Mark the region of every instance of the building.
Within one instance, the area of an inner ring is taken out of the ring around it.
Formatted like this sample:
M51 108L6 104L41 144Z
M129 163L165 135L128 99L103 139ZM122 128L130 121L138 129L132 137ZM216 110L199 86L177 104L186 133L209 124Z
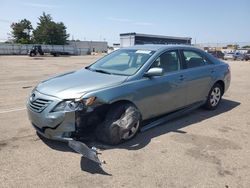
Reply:
M105 41L69 41L69 45L74 47L77 51L77 54L82 55L84 55L92 53L92 52L99 53L107 52L108 50L108 43Z
M143 34L137 33L133 32L135 33L124 33L120 34L120 47L127 47L135 45L148 44L186 44L190 45L191 43L191 39L193 38L187 37L177 37L167 36L157 35Z

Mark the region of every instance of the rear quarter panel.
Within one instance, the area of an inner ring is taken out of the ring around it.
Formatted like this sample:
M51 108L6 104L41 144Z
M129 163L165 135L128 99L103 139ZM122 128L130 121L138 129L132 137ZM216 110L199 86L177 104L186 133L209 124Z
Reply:
M230 85L231 81L231 75L230 68L228 64L223 62L221 62L215 65L215 66L214 83L220 80L224 82L225 86L224 88L224 92L226 92L228 89Z

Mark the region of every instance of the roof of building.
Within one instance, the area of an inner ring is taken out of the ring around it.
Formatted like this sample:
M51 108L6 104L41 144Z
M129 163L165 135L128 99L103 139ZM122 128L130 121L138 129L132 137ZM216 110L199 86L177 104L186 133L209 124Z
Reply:
M193 49L199 49L193 46L187 45L177 45L179 44L173 45L158 45L150 44L146 44L144 45L135 45L130 47L126 47L123 49L130 49L145 50L157 51L161 49L170 49L178 47L179 48L184 48L188 49L186 48Z
M181 40L190 40L193 38L189 37L178 37L170 36L156 35L148 34L144 34L132 32L130 33L121 33L120 36L138 36L143 37L158 38L172 39Z

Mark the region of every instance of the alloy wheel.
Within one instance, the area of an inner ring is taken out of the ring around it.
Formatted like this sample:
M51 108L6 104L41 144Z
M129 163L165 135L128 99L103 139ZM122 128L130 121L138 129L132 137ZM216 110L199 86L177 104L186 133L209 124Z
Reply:
M221 91L219 87L215 87L212 91L210 96L210 100L211 106L215 107L216 106L217 106L220 100L221 96Z
M131 139L136 133L139 128L140 123L139 119L131 128L130 130L123 134L122 139L127 140Z

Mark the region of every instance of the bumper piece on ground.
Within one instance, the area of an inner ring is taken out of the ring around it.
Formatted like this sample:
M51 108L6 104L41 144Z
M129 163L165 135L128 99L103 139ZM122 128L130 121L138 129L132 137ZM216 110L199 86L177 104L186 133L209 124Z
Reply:
M73 140L69 140L71 141L68 141L68 144L70 148L71 148L78 153L83 155L83 157L84 157L99 164L100 166L102 163L99 159L97 155L98 155L98 153L96 149L97 148L93 148L95 147L90 148L85 144L81 142Z

